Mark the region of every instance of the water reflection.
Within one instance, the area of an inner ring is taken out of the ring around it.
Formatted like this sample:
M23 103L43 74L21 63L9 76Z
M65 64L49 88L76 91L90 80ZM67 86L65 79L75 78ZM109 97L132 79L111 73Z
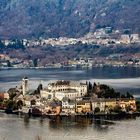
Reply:
M68 140L83 140L88 139L95 140L109 140L107 139L113 140L111 139L118 140L124 138L126 138L122 140L128 140L132 139L139 140L140 136L140 134L138 130L140 130L140 118L130 117L127 119L109 117L96 117L92 118L84 117L59 117L61 116L46 118L36 118L20 115L22 116L6 114L1 114L0 112L0 134L1 138L5 137L6 139L7 140L19 140L17 139L23 140L27 139L28 140L34 140L38 138L43 138L40 140L50 140L54 139L61 140L63 139Z
M29 128L30 118L28 115L25 115L24 118L24 124L25 128Z
M49 122L49 125L50 129L63 129L61 128L65 129L70 128L80 129L84 130L82 129L87 129L87 127L98 126L96 127L101 127L103 129L102 125L103 127L103 125L106 126L104 125L108 126L113 124L115 123L108 120L104 120L106 119L104 117L100 118L95 118L97 119L93 118L83 117L79 116L75 117L64 117L56 116L58 117L51 118Z
M41 127L44 125L44 119L42 117L39 119L39 123Z

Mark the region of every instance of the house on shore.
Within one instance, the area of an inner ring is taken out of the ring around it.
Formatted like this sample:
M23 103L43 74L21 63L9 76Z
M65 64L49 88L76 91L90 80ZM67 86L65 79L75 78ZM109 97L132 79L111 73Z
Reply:
M75 109L76 105L75 107L76 103L75 100L71 100L67 97L64 97L62 100L62 114L75 114L75 110L76 108Z

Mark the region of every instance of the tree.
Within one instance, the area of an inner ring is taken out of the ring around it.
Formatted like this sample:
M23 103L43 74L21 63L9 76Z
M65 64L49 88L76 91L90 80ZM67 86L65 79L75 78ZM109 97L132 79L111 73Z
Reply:
M12 66L10 61L8 59L7 61L7 66L10 67Z
M39 66L38 65L38 59L36 57L33 61L34 68L35 67Z
M136 107L139 112L140 110L140 101L136 101Z
M5 47L5 46L0 39L0 49Z
M131 95L128 91L126 94L126 98L134 98L133 95Z
M11 100L7 100L5 103L7 109L17 109L17 105L15 101Z
M31 100L31 105L36 105L36 101L35 100Z
M100 112L100 108L98 107L97 106L94 110L94 113L99 113Z
M129 35L130 33L130 29L126 29L124 30L124 34L125 34Z
M40 92L43 88L43 85L41 84L40 83L37 89L37 94L40 94Z
M9 48L16 49L20 49L24 50L25 48L25 46L24 46L22 41L20 40L14 40L16 39L12 40L11 43L6 47Z
M3 102L4 100L0 98L0 106L4 105L3 104Z
M123 94L122 93L121 98L125 98L127 97Z
M17 103L17 107L20 108L23 106L23 103L20 99Z
M16 95L16 93L13 93L9 94L9 99L12 100L13 100L13 99Z
M98 86L97 85L94 81L94 87Z
M91 92L93 87L90 81L88 84L88 92Z

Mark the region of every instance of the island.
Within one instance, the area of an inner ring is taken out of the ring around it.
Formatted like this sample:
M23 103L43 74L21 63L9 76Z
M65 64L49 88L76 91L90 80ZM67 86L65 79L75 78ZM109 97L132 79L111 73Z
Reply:
M80 81L69 81L63 80L57 81L50 83L45 87L40 83L36 89L37 90L29 90L29 80L26 76L22 80L21 85L14 88L10 88L6 93L0 93L0 107L1 111L8 113L13 113L17 114L18 113L27 114L35 116L89 116L116 115L121 115L123 114L128 115L139 114L140 108L140 102L135 99L132 94L128 92L124 94L116 91L112 88L107 85L98 83L92 83L89 81L82 82Z

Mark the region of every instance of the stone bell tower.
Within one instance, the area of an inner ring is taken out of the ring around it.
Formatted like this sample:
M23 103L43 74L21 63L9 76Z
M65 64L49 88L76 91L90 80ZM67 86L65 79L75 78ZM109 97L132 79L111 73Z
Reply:
M24 96L28 91L28 78L26 77L25 76L22 80L22 92Z

